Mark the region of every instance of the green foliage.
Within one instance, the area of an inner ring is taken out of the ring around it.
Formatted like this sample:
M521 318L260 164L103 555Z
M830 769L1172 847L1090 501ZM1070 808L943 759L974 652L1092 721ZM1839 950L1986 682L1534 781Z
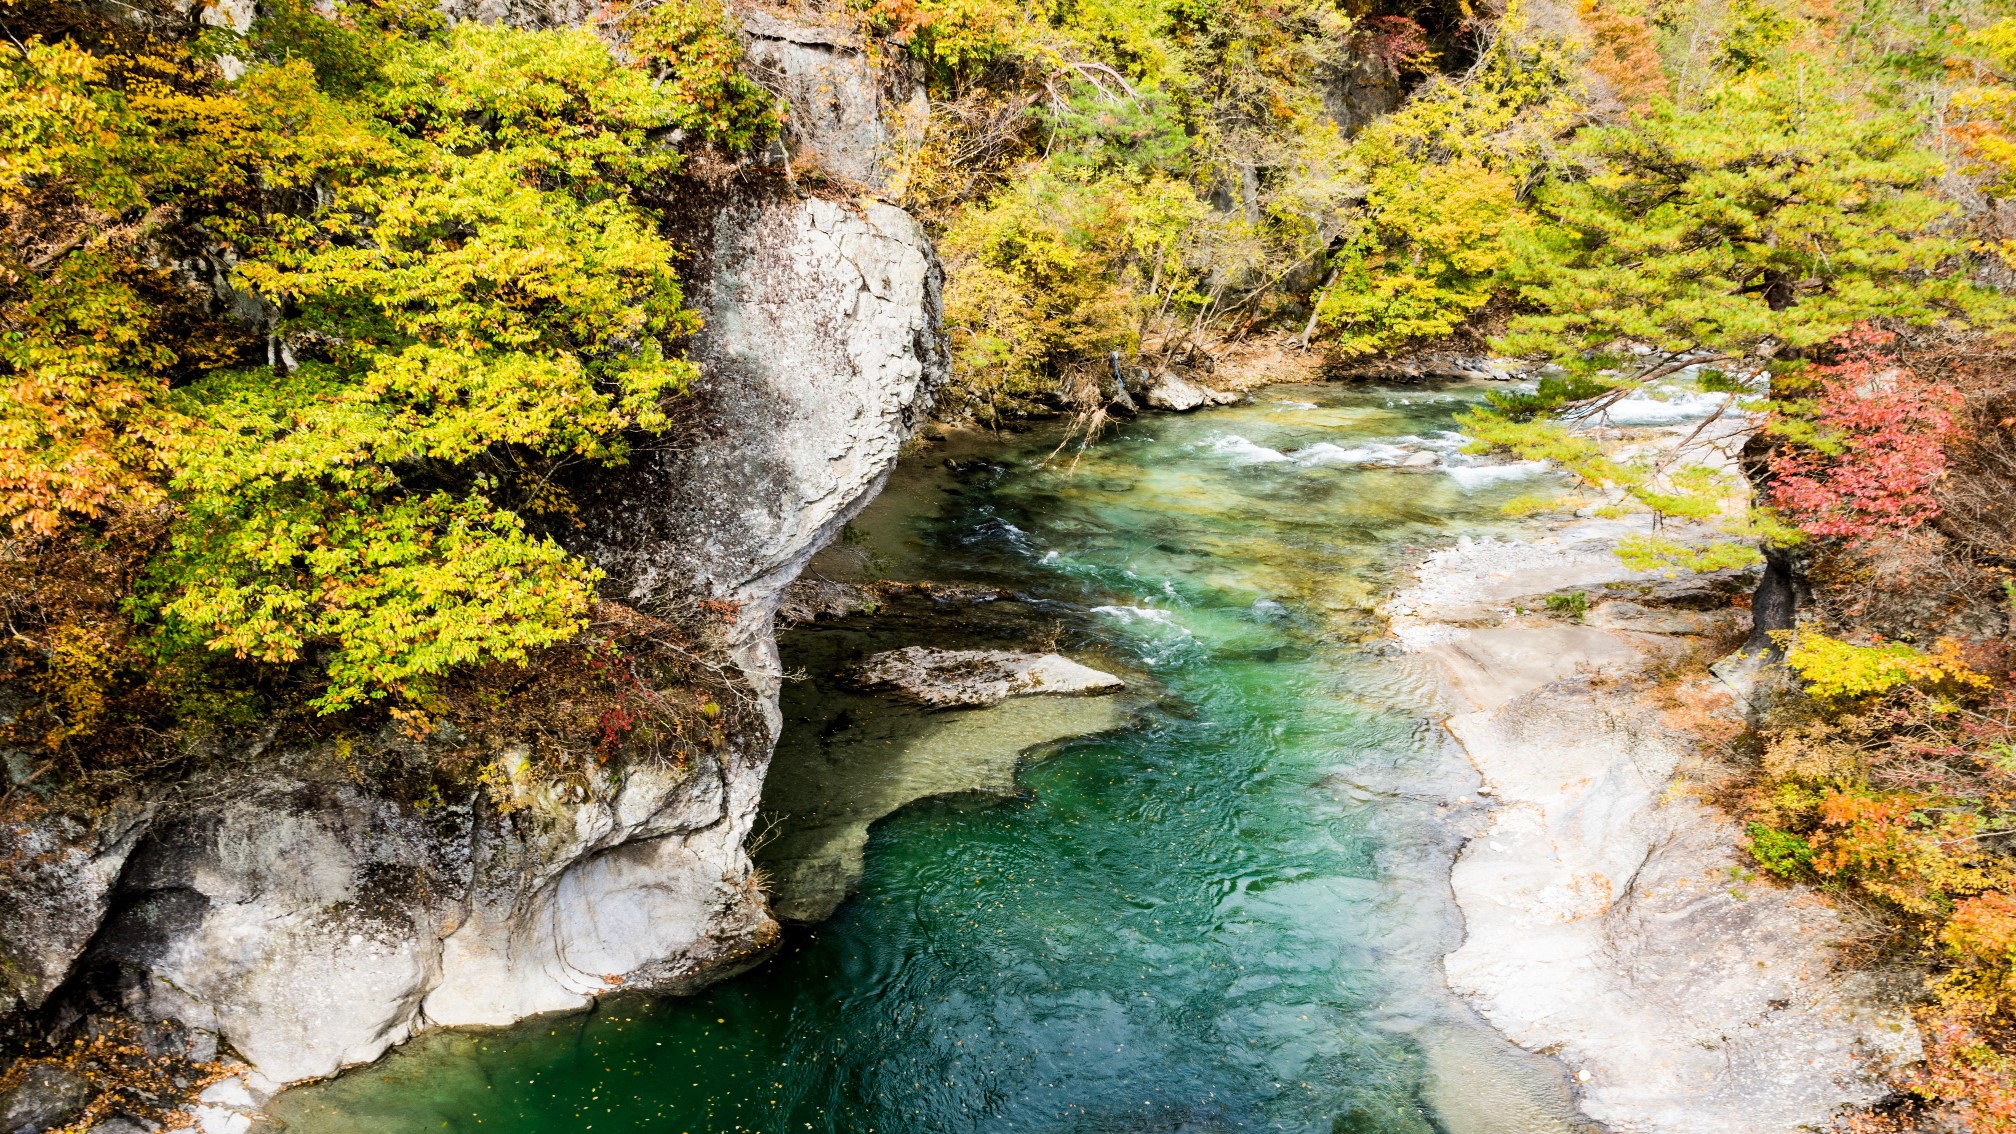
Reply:
M1579 620L1586 614L1589 608L1588 594L1579 591L1545 596L1545 609Z
M1099 174L1122 170L1144 176L1156 170L1175 170L1194 142L1184 131L1178 109L1167 95L1152 89L1137 91L1133 98L1116 99L1088 82L1075 83L1072 95L1062 107L1046 115L1050 131L1050 168L1062 172Z
M1590 400L1613 389L1612 384L1583 372L1543 374L1533 391L1491 391L1485 400L1500 416L1515 422L1524 422L1553 412L1571 404Z
M1786 651L1785 664L1802 678L1810 695L1827 702L1867 697L1909 685L1931 690L1988 687L1988 679L1977 673L1960 658L1956 642L1943 641L1931 654L1899 641L1863 646L1811 632L1794 635Z
M673 270L679 254L642 198L661 191L687 160L677 140L739 148L769 138L777 123L766 94L736 70L740 50L718 4L695 0L657 5L623 18L629 65L587 28L534 32L467 21L448 28L425 5L351 4L337 21L286 2L265 5L247 40L213 29L197 40L113 41L98 52L31 40L0 68L10 150L0 183L8 209L33 209L74 236L44 260L16 237L0 357L10 385L0 405L0 488L14 529L48 539L75 523L167 504L168 537L137 583L132 605L162 666L193 650L279 666L311 660L325 676L318 704L327 711L391 694L422 701L441 674L479 662L517 661L582 629L594 573L522 522L526 514L566 510L550 474L568 461L621 462L633 432L663 430L667 405L695 376L679 341L697 327ZM208 318L154 264L171 218L229 250L231 300L258 331ZM226 85L204 57L228 52L247 66Z
M1109 350L1133 354L1153 304L1195 303L1199 281L1188 243L1207 209L1187 184L1172 177L1120 171L1097 175L1038 174L1000 191L983 206L962 214L941 244L952 268L946 294L946 316L957 366L968 376L965 395L986 407L987 418L1056 387L1056 373L1073 359L1102 359Z
M1327 244L1343 231L1352 184L1346 173L1346 146L1324 105L1323 70L1344 61L1351 20L1330 0L1123 3L1099 0L1062 6L953 0L881 1L866 7L870 19L926 64L942 108L909 177L913 204L942 229L948 262L947 325L955 351L953 403L990 421L1036 411L1065 391L1098 386L1111 350L1128 356L1128 366L1155 369L1194 355L1232 318L1271 318L1277 284L1298 269L1315 269Z
M645 63L672 104L674 121L681 127L718 146L733 151L749 150L776 137L779 112L768 92L740 70L742 56L738 30L717 0L685 0L636 6L616 21L627 49Z
M1466 418L1466 428L1487 447L1558 462L1583 481L1655 516L1707 521L1735 535L1795 543L1801 535L1769 515L1746 520L1733 498L1734 478L1704 466L1615 458L1598 437L1574 425L1650 381L1707 362L1694 388L1726 396L1732 408L1753 395L1753 376L1834 341L1871 319L1925 325L1951 320L1997 318L2004 304L1966 278L1964 245L1951 234L1952 206L1936 192L1943 167L1913 115L1886 105L1812 24L1764 1L1744 0L1727 14L1709 80L1684 99L1650 98L1629 117L1583 127L1538 175L1521 221L1508 229L1509 261L1493 282L1518 304L1498 350L1552 360L1560 369L1531 393L1502 395ZM1712 569L1756 561L1757 554L1735 543L1702 544L1655 532L1618 548L1631 565ZM1792 413L1784 426L1795 432L1808 414Z
M1747 568L1762 562L1763 556L1754 544L1729 540L1719 540L1705 544L1689 543L1658 535L1635 535L1620 540L1615 551L1626 567L1636 570L1678 569L1695 572L1709 572Z
M1337 274L1317 305L1322 325L1336 330L1338 349L1347 354L1371 354L1405 342L1440 337L1451 333L1495 294L1497 272L1506 265L1503 233L1512 214L1515 183L1508 174L1488 168L1473 158L1413 168L1382 164L1374 176L1362 229L1332 260Z
M1775 829L1754 821L1747 825L1750 853L1765 870L1791 882L1812 877L1814 852L1810 843L1799 835Z
M1716 62L1730 72L1740 74L1766 67L1776 60L1780 53L1797 35L1800 29L1795 19L1767 0L1734 0L1729 8L1721 35Z
M1960 249L1937 230L1952 209L1931 192L1940 167L1935 156L1917 146L1917 123L1858 101L1824 69L1787 62L1728 78L1688 108L1663 103L1629 124L1584 130L1564 155L1580 175L1552 180L1535 193L1536 224L1521 243L1508 279L1530 312L1516 321L1502 348L1588 366L1584 356L1629 339L1671 354L1699 348L1737 359L1765 350L1817 346L1875 315L1923 324L1976 305L1964 280L1939 271Z

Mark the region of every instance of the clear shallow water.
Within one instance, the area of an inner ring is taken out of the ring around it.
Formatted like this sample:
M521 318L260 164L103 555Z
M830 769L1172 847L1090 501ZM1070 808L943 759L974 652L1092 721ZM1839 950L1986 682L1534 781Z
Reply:
M613 998L588 1015L539 1020L497 1034L428 1036L375 1066L283 1098L275 1111L295 1131L709 1132L1306 1131L1321 1134L1513 1133L1568 1130L1563 1086L1549 1065L1518 1053L1480 1027L1442 988L1439 958L1459 937L1445 876L1474 782L1432 724L1432 692L1423 675L1364 640L1409 548L1499 526L1497 505L1534 484L1535 471L1477 469L1440 433L1469 394L1275 387L1244 406L1127 424L1068 469L1037 464L1054 439L1041 437L913 460L824 566L862 576L991 582L1017 597L940 617L894 610L870 623L800 629L786 637L786 663L823 676L852 654L904 644L1028 644L1036 636L1127 673L1147 695L1127 726L1033 753L1014 798L941 798L912 805L873 828L860 894L757 971L693 999ZM818 677L789 687L779 776L858 724L849 696ZM1449 468L1382 468L1427 451Z

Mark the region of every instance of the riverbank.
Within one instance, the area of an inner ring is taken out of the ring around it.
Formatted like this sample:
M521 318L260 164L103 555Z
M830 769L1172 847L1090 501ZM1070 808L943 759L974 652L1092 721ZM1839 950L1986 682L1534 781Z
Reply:
M1734 697L1701 664L1740 640L1748 622L1742 580L1629 571L1613 552L1618 540L1649 530L1647 518L1534 520L1517 538L1468 541L1428 555L1386 610L1401 647L1435 664L1451 714L1445 724L1478 772L1491 807L1484 829L1458 855L1450 882L1465 922L1464 943L1445 959L1449 984L1513 1042L1560 1058L1572 1072L1582 1112L1616 1132L1767 1134L1825 1126L1844 1108L1871 1104L1888 1093L1887 1075L1920 1056L1915 1028L1900 998L1837 962L1833 944L1847 934L1840 914L1816 892L1755 877L1736 824L1702 799L1718 771L1701 753L1700 734L1742 727ZM1640 451L1715 446L1679 421L1629 438ZM1740 423L1728 423L1718 451L1727 452Z

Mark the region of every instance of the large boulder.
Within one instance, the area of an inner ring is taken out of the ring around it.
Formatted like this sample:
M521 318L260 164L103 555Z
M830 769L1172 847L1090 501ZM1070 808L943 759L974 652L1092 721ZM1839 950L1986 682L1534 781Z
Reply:
M921 143L930 108L922 83L903 65L875 67L859 34L849 27L781 15L744 5L736 11L744 33L747 65L765 86L788 103L784 137L794 159L813 163L826 172L893 196L899 195L908 160Z
M752 682L773 702L781 675L770 627L787 585L881 488L950 365L939 332L942 274L927 239L910 215L893 207L749 191L730 200L691 241L709 253L692 289L707 326L689 349L706 375L693 391L683 432L637 457L619 480L605 479L584 491L576 545L606 571L613 596L641 608L698 597L735 605L736 652ZM755 806L754 789L730 807Z
M1236 392L1217 390L1189 380L1173 373L1164 373L1148 389L1144 398L1151 407L1174 412L1184 412L1212 405L1228 405L1240 401L1244 396Z
M66 815L45 815L26 822L0 823L0 876L0 1015L39 1008L64 981L96 932L110 905L112 892L127 859L145 831L151 809L121 807L88 820Z

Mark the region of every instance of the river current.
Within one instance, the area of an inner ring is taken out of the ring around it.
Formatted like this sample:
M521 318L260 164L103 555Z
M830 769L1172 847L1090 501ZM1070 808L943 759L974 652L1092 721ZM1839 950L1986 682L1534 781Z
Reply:
M1444 988L1439 960L1462 934L1447 888L1448 863L1475 811L1474 779L1439 727L1433 680L1382 642L1374 610L1421 547L1504 528L1503 503L1551 484L1536 468L1488 465L1461 454L1452 415L1482 391L1275 386L1236 407L1126 422L1074 461L1048 434L956 443L915 454L819 568L830 575L980 584L990 602L918 600L863 618L787 631L786 725L772 786L906 745L946 762L992 742L1021 747L1028 722L987 710L931 715L844 691L830 676L865 651L912 644L1051 647L1127 678L1131 688L1095 734L1042 744L1024 754L1012 790L945 795L910 804L871 828L859 893L756 970L691 999L613 996L585 1015L540 1018L500 1032L433 1034L336 1081L284 1094L272 1110L296 1134L818 1131L857 1134L1293 1131L1315 1134L1551 1134L1576 1128L1558 1067L1506 1045ZM935 742L948 721L963 722L958 744Z

